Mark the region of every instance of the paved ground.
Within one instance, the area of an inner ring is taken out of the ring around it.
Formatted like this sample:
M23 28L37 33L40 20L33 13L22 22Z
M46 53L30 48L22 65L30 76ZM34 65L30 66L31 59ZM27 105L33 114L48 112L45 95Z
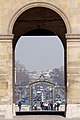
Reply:
M61 116L49 115L28 115L26 116L17 116L12 119L15 120L80 120L79 118L68 119ZM6 120L2 117L0 117L0 120Z

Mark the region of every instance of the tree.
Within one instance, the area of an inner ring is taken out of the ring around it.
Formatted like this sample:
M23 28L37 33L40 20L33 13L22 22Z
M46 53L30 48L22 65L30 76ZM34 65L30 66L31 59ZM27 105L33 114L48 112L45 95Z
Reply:
M29 74L27 69L26 71L26 67L18 61L17 60L15 65L16 71L16 85L25 85L23 86L29 85L30 79Z

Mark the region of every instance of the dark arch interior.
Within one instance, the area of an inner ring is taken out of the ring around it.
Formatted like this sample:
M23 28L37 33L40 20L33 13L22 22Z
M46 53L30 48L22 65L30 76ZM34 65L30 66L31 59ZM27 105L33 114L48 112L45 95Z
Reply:
M51 31L44 29L34 29L32 30L27 32L22 35L25 36L53 36L57 34L55 34Z
M14 25L13 31L14 37L13 44L13 48L15 48L15 46L19 38L23 35L27 36L31 35L35 35L37 36L39 35L42 36L40 35L44 36L57 35L61 40L64 46L64 48L66 47L65 36L66 32L67 32L65 24L63 20L59 14L52 10L44 7L36 7L29 9L24 12L19 16Z

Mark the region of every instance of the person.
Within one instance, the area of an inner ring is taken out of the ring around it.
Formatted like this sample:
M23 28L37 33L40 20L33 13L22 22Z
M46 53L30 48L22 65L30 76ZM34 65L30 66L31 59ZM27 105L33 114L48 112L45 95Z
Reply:
M35 102L33 106L33 110L37 110L37 103Z
M59 108L60 104L57 100L54 105L54 110L60 111L59 110Z
M48 110L51 110L50 101L48 101Z
M58 101L56 104L57 111L59 111L59 109L60 103Z
M53 110L53 100L52 102L51 100L50 105L51 110Z
M21 111L21 107L22 103L21 100L18 102L19 112Z
M44 110L48 110L48 103L47 100L44 104Z
M41 109L44 110L44 103L43 102L39 103L41 104Z
M54 109L56 112L56 107L57 105L55 101L54 105Z

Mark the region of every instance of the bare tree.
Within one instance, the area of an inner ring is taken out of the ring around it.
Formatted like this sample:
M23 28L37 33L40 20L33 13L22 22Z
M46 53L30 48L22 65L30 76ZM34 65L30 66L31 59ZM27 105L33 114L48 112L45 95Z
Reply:
M26 70L26 68L22 63L21 65L20 61L16 61L15 67L16 69L16 85L24 85L25 86L29 84L30 80L28 70Z

